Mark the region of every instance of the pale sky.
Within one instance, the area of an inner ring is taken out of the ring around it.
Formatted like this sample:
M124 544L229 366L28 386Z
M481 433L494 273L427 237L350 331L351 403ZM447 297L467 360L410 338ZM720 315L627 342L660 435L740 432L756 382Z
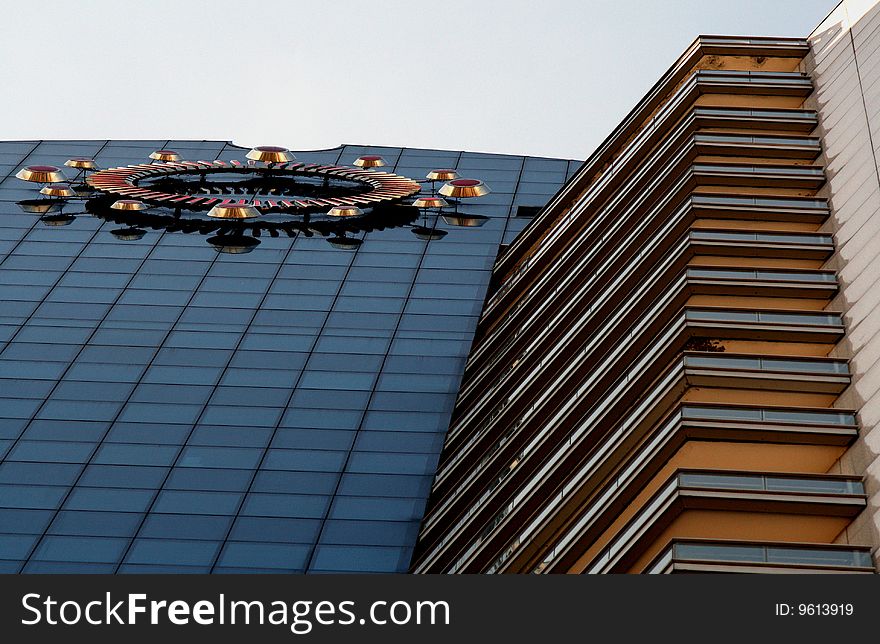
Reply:
M437 0L149 0L45 0L30 2L5 0L0 48L0 139L220 139L246 146L272 144L301 150L333 147L342 143L473 150L584 159L596 147L699 34L806 36L834 6L836 0Z

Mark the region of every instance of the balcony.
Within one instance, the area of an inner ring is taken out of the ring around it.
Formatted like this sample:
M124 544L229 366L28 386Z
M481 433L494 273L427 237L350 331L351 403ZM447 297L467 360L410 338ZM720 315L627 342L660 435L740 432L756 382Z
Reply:
M505 252L496 264L496 274L507 275L522 261L532 262L534 257L541 254L546 247L546 239L536 246L542 236L553 238L558 237L567 224L568 217L560 217L570 196L588 192L591 183L604 174L605 168L616 166L618 159L636 145L638 139L656 128L658 123L664 120L673 122L703 93L784 95L807 96L812 90L811 80L802 74L794 72L787 73L735 71L697 71L681 82L689 70L684 66L671 69L667 78L663 79L584 165L578 173L547 205L542 212ZM680 85L670 97L657 89L673 80ZM628 144L622 144L629 138L634 139ZM623 148L623 153L617 154L618 148ZM655 110L657 115L648 118Z
M688 307L685 314L688 328L692 331L694 336L702 336L717 339L744 339L774 341L778 342L795 341L821 343L835 343L843 337L845 330L841 314L837 313L811 312L781 312L770 310L747 310L741 309Z
M776 297L796 297L815 299L831 299L838 288L836 273L832 271L780 269L720 268L688 267L687 272L688 281L692 283L696 293L706 294Z
M770 389L776 391L831 393L840 394L849 384L851 379L846 359L828 358L805 358L797 356L780 356L772 357L737 354L698 354L688 353L684 355L685 376L690 386L750 389Z
M833 250L827 235L811 233L752 233L741 231L693 229L685 242L670 239L699 216L718 213L697 212L697 202L701 202L700 208L723 206L722 214L740 216L745 208L754 208L772 220L776 210L786 217L798 211L827 212L821 200L714 198L710 200L694 195L675 211L665 215L661 229L650 236L632 231L629 239L617 246L600 266L591 266L583 260L568 270L552 292L535 286L508 311L503 320L475 344L468 362L458 405L475 397L494 376L501 364L511 364L510 354L521 355L524 342L536 346L570 326L584 326L595 311L615 301L619 307L624 292L644 289L636 284L650 279L644 272L657 269L653 264L663 255L677 253L682 265L696 253L748 257L793 257L824 260ZM835 290L832 277L810 275L811 271L794 271L797 275L775 274L770 270L760 273L769 280L759 283L757 273L721 272L716 274L723 282L701 279L688 281L695 293L776 296L789 297L812 296L829 299ZM638 255L631 259L624 251L629 244L638 247ZM655 213L640 220L639 228L648 226ZM583 315L582 301L592 301L587 317ZM814 282L829 282L817 289L812 287ZM736 284L738 277L748 282Z
M434 486L435 503L442 499L424 525L430 529L451 502L465 498L464 490L492 469L491 462L510 458L518 443L537 444L532 418L546 419L539 435L548 433L558 419L591 400L608 399L610 391L622 396L638 382L649 381L662 370L670 356L682 350L687 338L709 334L714 338L755 336L782 341L830 341L842 334L841 319L833 314L732 311L728 314L722 309L689 308L662 326L667 307L675 307L674 299L667 304L660 298L627 333L622 322L606 324L601 333L591 332L582 348L556 352L566 363L558 369L552 369L552 380L540 380L541 367L552 362L553 354L542 352L542 364L534 368L490 408L485 405L475 406L453 426L447 439L447 448L438 470ZM683 381L692 386L762 389L771 388L781 391L840 392L850 381L846 360L824 358L775 357L711 353L689 353L684 359ZM627 351L599 351L595 347L609 331L616 331L615 342L626 347ZM633 354L639 359L622 373L618 363L629 364ZM692 318L711 318L710 322L688 319L688 312ZM532 447L518 458L518 462L536 448ZM718 320L726 315L728 320L726 324ZM617 311L625 319L626 309ZM524 435L514 440L517 432Z
M829 343L840 341L844 333L842 317L836 313L758 311L741 309L687 307L685 315L685 330L690 337L709 337L715 339L746 339L785 342L797 341L802 342ZM515 384L520 388L528 382L539 380L544 369L554 370L556 355L571 361L571 346L558 342L554 345L540 344L540 337L534 339L506 369L493 372L494 383L490 385L484 378L479 399L473 399L475 382L461 394L458 404L461 414L454 424L447 443L452 444L453 437L475 418L481 418L481 423L488 427L508 403L498 400L498 396L506 390L504 385L511 385L514 372L521 367L529 368ZM621 328L626 315L621 306L619 321L612 324ZM527 359L533 354L541 356L541 362L536 366ZM488 414L486 407L496 405ZM458 451L466 451L468 447L459 447ZM592 341L598 339L593 332Z
M824 168L818 166L762 164L758 165L738 164L696 163L693 167L693 173L698 185L722 186L727 185L774 188L787 188L813 191L819 189L825 182Z
M479 532L471 547L473 553L513 511L535 511L548 497L536 493L543 484L552 488L604 437L602 432L614 429L620 418L641 393L640 411L663 409L664 400L678 399L690 386L802 392L840 392L850 381L846 360L825 358L777 357L689 352L669 366L666 375L660 376L670 345L683 320L671 323L663 333L650 335L660 339L625 372L597 368L590 370L586 382L573 382L562 390L551 385L543 387L542 399L563 392L560 405L547 409L536 400L515 422L508 420L510 429L499 438L489 430L503 419L498 415L457 448L438 471L433 494L434 504L424 522L421 539L430 552L426 565L449 556L444 546L462 538L470 539ZM648 390L653 380L657 393ZM540 423L529 422L533 417L542 419ZM463 565L468 557L460 558L458 565ZM472 462L481 455L479 463Z
M654 274L644 276L628 290L618 285L634 273L634 266L615 276L614 288L607 288L595 299L586 294L591 304L585 311L580 298L563 298L554 317L544 317L536 334L516 334L496 350L496 356L477 373L472 373L462 388L458 403L458 413L446 441L450 446L478 414L484 422L491 422L495 414L486 411L488 404L492 410L498 403L491 400L492 396L509 391L502 388L516 368L525 376L514 384L521 391L527 382L536 380L545 368L559 372L565 368L557 363L564 350L566 364L611 333L608 329L611 319L617 332L622 332L629 317L633 315L639 301L675 300L698 294L830 299L837 290L836 276L832 271L710 268L687 268L682 279L673 275L677 260L682 263L688 260L688 243L676 244L680 251L670 253L665 257L666 264L654 268ZM783 324L784 319L767 312L764 316L764 329L760 334L757 324L749 329L734 330L736 316L729 317L726 325L718 324L723 333L715 337L746 337L754 330L756 338L786 340L784 335L772 332L775 325ZM823 334L804 326L804 319L789 318L790 325L801 327L801 333L821 342L839 338L843 326L837 321L834 328L818 318L811 319L830 333ZM526 369L529 355L541 356L540 364ZM711 328L710 324L693 321L692 328ZM737 332L727 336L722 331L728 329ZM612 317L602 320L608 308ZM668 289L665 296L660 288Z
M833 464L858 435L855 413L848 410L745 406L716 404L702 405L687 403L675 408L669 416L652 428L637 416L624 418L601 447L575 469L553 495L546 497L540 511L517 532L517 536L503 548L489 569L521 571L535 567L535 572L567 570L579 554L611 524L686 441L693 440L734 443L747 442L799 445L828 446L827 465ZM550 517L569 517L562 528L553 528ZM629 451L629 445L643 441L635 452Z
M694 111L681 121L662 130L663 140L658 140L660 133L652 131L642 132L645 142L634 142L613 166L596 179L589 191L573 199L563 221L573 221L594 216L599 222L608 217L601 213L609 208L609 203L618 202L629 193L638 195L670 184L683 174L690 174L697 185L732 185L769 186L781 188L811 186L809 174L822 168L803 166L770 165L771 170L758 171L741 163L730 165L730 172L723 175L709 173L714 164L698 164L691 168L687 167L699 156L751 157L784 161L791 159L812 160L819 156L821 147L818 139L807 137L697 132L696 116ZM485 313L491 312L501 298L513 289L541 251L540 248L533 258L502 279L497 291L488 300ZM551 243L551 235L542 241L542 249ZM802 168L803 172L795 172L791 168ZM596 227L592 221L585 229Z
M542 307L556 293L563 291L575 281L596 271L596 263L627 256L633 252L632 244L646 244L663 229L663 223L681 210L681 200L693 195L693 191L700 186L732 186L764 188L815 190L825 180L822 167L805 166L693 163L693 145L680 150L662 153L656 163L647 163L642 172L654 173L647 182L632 178L626 190L619 190L612 200L586 215L584 201L580 198L566 217L581 220L580 228L574 231L555 255L551 253L540 266L519 270L499 285L499 289L488 301L480 321L480 338L469 367L479 360L485 344L526 314ZM775 207L748 217L774 221L777 211L786 221L796 217L795 213ZM763 199L768 206L775 201L788 201L791 205L814 206L821 200ZM717 203L719 195L708 195L703 204ZM726 216L742 215L747 208L740 207ZM551 245L550 239L543 239L542 249ZM665 166L658 172L654 167L662 162ZM725 208L715 208L715 212L723 212ZM532 280L524 279L527 272Z
M717 133L696 133L693 138L700 154L719 156L754 156L764 158L779 158L809 160L815 160L821 153L821 145L818 138L771 135L753 136L737 134Z
M693 110L696 126L703 128L756 129L779 130L806 133L813 131L818 124L818 115L814 110L791 109L760 109L738 108L704 107L697 107Z
M808 197L775 197L711 194L696 194L691 196L690 201L697 217L735 219L739 220L758 219L764 221L791 221L807 223L820 223L825 221L829 215L829 208L827 200Z
M689 234L690 242L696 254L749 257L750 256L765 257L771 255L777 257L824 260L832 255L834 248L832 235L816 233L762 232L752 232L735 229L691 229Z
M645 574L705 573L829 573L840 574L844 573L869 574L874 572L874 566L869 546L797 544L775 543L770 544L730 541L679 540L675 541L645 569Z
M793 515L810 515L822 517L851 519L866 506L866 498L862 482L854 477L830 475L812 476L762 475L739 472L719 472L690 470L677 472L639 511L592 560L584 571L588 573L626 572L678 515L687 510L712 510ZM792 535L800 532L797 520L791 523ZM750 528L749 522L744 521L737 527L744 531Z

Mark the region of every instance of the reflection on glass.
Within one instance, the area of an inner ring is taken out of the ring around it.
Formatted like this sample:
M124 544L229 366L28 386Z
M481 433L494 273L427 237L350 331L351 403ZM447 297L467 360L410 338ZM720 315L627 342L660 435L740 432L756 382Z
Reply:
M806 89L812 86L810 79L802 74L795 72L747 72L732 70L700 70L695 73L697 79L708 82L728 82L737 81L741 83L758 84L771 84L802 85Z
M823 326L842 326L842 317L837 314L815 313L798 313L754 312L725 309L688 309L686 313L687 320L696 320L738 322L756 322L779 324L789 324Z
M817 245L829 245L833 244L833 238L829 235L810 234L764 233L733 231L701 230L692 230L689 235L693 239L727 241L746 241L782 244Z
M760 546L740 545L742 546L730 545L698 544L674 544L673 548L674 558L679 559L704 561L765 562L765 549Z
M818 148L819 144L818 139L805 137L763 136L733 135L725 134L713 134L699 133L693 136L696 141L724 143L752 143L758 145L772 146L775 145L784 145L805 146Z
M786 478L774 479L768 478L766 482L766 491L774 491L808 493L856 494L862 493L862 484L858 482L849 480L827 480L793 479Z
M793 271L757 270L741 269L725 269L687 268L687 275L692 278L715 279L726 279L742 281L747 280L810 282L820 282L831 283L836 281L836 275L832 272L808 271L797 272Z
M715 354L717 355L686 355L684 361L686 367L715 367L725 369L745 369L749 370L806 373L849 374L847 362L828 360L802 360L778 358L767 358L745 357Z
M799 198L743 197L723 195L714 195L699 194L690 196L693 204L707 204L737 206L751 206L761 208L778 208L824 210L828 209L828 201L821 199Z
M855 414L844 412L835 412L831 411L825 412L790 411L770 410L764 410L764 419L770 421L793 422L804 422L830 424L838 424L855 425L856 421Z
M682 408L682 418L701 419L743 420L758 421L762 420L762 410L758 409L711 407L701 407L688 405Z
M822 566L873 568L870 552L855 549L787 546L773 546L726 544L689 543L675 543L673 547L673 558L679 560L731 562L796 564Z
M853 413L832 411L807 411L764 409L729 407L707 407L687 405L682 408L682 414L683 418L700 419L738 420L776 422L820 424L827 425L856 425L856 419Z
M780 476L718 473L684 472L677 475L680 487L698 488L748 490L775 492L791 492L813 494L857 495L864 494L863 484L859 481L832 478L824 476L808 477L786 477Z
M791 109L759 109L733 108L729 109L712 107L699 107L694 109L695 114L701 116L728 116L745 118L749 117L753 119L777 119L792 120L817 121L817 113L811 110Z
M763 477L758 476L712 474L682 473L679 477L679 482L682 487L693 487L719 489L754 490L764 490L764 484Z
M824 168L812 166L781 166L757 165L751 166L747 165L725 164L709 164L700 163L692 165L695 172L710 172L748 174L780 174L789 175L824 176Z

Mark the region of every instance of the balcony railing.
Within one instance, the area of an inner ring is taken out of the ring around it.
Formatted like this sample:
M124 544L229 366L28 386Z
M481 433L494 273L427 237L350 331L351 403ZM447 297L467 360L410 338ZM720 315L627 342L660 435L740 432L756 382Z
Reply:
M692 203L697 206L714 207L728 207L771 212L780 210L811 211L815 211L823 217L828 215L828 202L824 199L796 197L789 198L754 196L696 194L691 197Z
M752 357L733 354L699 355L687 354L684 363L686 368L700 368L787 373L816 374L849 374L848 361L841 359L816 359L787 357L783 358Z
M801 271L740 269L702 268L688 268L687 275L691 278L728 280L743 281L751 280L764 281L805 282L832 283L836 282L836 274L832 271L813 271L807 270Z
M706 406L689 404L682 407L682 415L683 419L702 420L754 422L820 425L831 425L856 426L857 422L855 413L850 411L822 410L810 410L744 407L740 406L726 406L722 405Z
M715 127L737 127L742 123L746 123L748 127L760 129L789 130L804 132L811 132L818 123L818 114L812 110L778 108L772 109L728 108L714 107L698 107L693 110L694 118L700 126Z
M738 70L698 70L694 75L700 81L706 83L727 83L734 78L738 83L742 83L756 87L790 86L798 93L809 93L812 88L811 79L806 75L796 72L746 72Z
M821 144L818 138L804 136L800 137L775 135L748 135L720 133L696 133L693 140L702 154L736 154L738 150L742 155L751 155L760 154L760 156L808 159L815 159L821 152Z
M685 319L689 321L735 324L750 324L768 326L802 327L806 330L815 329L837 330L841 334L843 329L843 321L840 314L812 313L782 313L771 311L744 311L729 309L707 309L687 308ZM456 429L462 426L471 415L481 413L482 420L464 446L460 446L456 451L463 452L488 429L509 403L510 397L504 399L488 413L480 406L475 403L470 406L472 412L462 417L456 424ZM496 376L495 383L484 390L483 399L490 396L503 385L519 364L531 354L532 344L506 369ZM537 367L533 367L527 380L533 380L539 376L538 370L548 362L551 356L549 352ZM504 435L501 440L502 444L518 425L513 425ZM494 449L483 458L487 461ZM723 331L718 337L724 337Z
M696 92L707 91L719 91L714 89L724 87L725 92L735 93L790 94L806 96L813 89L809 77L796 72L762 72L701 70L691 74L689 78L679 86L671 97L663 99L666 103L645 126L637 126L645 117L636 118L635 114L643 109L653 108L661 96L652 93L651 100L637 108L620 127L586 162L578 174L548 203L540 217L535 219L529 228L513 242L499 261L497 268L504 273L510 272L514 263L525 261L530 263L545 250L552 240L560 236L573 218L570 212L552 221L545 221L556 211L573 190L583 190L585 181L589 181L598 172L603 164L615 168L619 163L609 163L614 147L619 141L618 137L631 136L635 127L641 127L641 133L634 136L632 142L623 146L621 156L637 145L636 141L647 132L652 130L657 123L681 108L682 104L692 100ZM549 229L549 233L538 247L534 247L538 235Z
M847 505L853 515L865 504L865 492L862 482L853 478L825 475L799 476L773 475L756 475L744 473L726 473L706 471L679 471L655 494L593 560L586 570L587 573L611 572L632 545L636 543L650 524L667 511L678 495L686 491L697 492L711 491L722 495L727 492L757 494L751 498L758 502L761 497L766 495L777 500L787 498L825 505L830 504Z
M820 430L824 428L826 437L842 435L843 444L855 439L857 422L854 412L829 409L767 408L732 405L699 405L687 403L663 421L659 429L653 430L650 438L623 466L617 475L608 483L571 526L552 540L552 547L546 550L541 563L534 572L539 572L547 568L572 547L580 535L604 512L620 499L624 489L631 485L650 462L655 459L683 423L691 422L710 422L733 431L748 425L770 431L780 430L796 433L806 426ZM528 543L553 513L558 511L563 503L570 502L574 491L586 481L596 469L599 459L608 457L609 448L605 447L570 475L562 490L546 500L543 507L493 563L489 570L499 570L512 554ZM614 432L618 442L633 432L632 421L624 421L623 426ZM723 440L724 430L719 430L716 439ZM825 444L821 437L818 443Z
M445 536L432 548L432 559L465 528L482 508L508 483L508 479L532 456L539 451L538 447L551 432L563 410L546 415L547 422L519 448L514 458L501 459L498 455L501 448L512 438L508 432L500 443L489 448L479 466L469 470L432 510L423 527L423 532L436 528L441 518L450 511L466 491L473 488L478 480L488 472L495 471L491 479L458 519L444 531ZM715 369L723 376L740 373L799 375L801 381L807 376L827 375L836 377L835 382L849 374L846 360L752 356L733 354L701 354L687 353L683 361L684 369ZM558 444L548 458L537 462L538 471L530 476L528 485L516 489L512 497L480 532L453 564L453 570L459 569L508 515L528 498L544 475L559 463L577 441L589 431L592 423L584 422L573 430L568 438ZM638 379L633 376L651 362L651 352L647 352L629 372L621 375L621 382L610 387L601 407L607 408L611 403L611 399L623 394L622 387L631 387ZM585 383L573 392L563 407L570 407L589 386ZM440 473L447 479L451 471L447 469ZM535 410L536 404L526 411L526 417ZM468 450L456 452L459 458ZM599 410L593 410L591 416L599 415ZM517 427L525 420L523 416L517 423ZM485 435L485 427L478 436Z
M816 477L800 478L792 476L739 474L699 472L683 472L678 475L679 488L698 489L783 492L803 494L844 495L857 495L864 494L863 482L854 480Z
M610 230L601 235L601 239L585 246L581 243L599 223L600 217L596 217L579 234L577 239L572 239L564 257L558 259L558 265L566 264L579 248L587 248L583 257L579 257L576 267L570 266L559 276L554 276L553 271L543 274L514 303L475 346L466 368L469 372L478 364L487 360L495 362L503 352L497 345L514 334L519 334L554 301L553 294L568 289L570 284L580 281L594 281L602 275L602 267L591 267L587 264L602 253L602 243L611 243L622 223L619 219ZM778 220L795 220L802 219L817 221L828 215L827 202L817 199L745 197L722 195L692 195L677 210L673 217L679 217L693 209L709 209L714 216L738 216L745 212L754 212L763 219ZM639 213L640 220L626 238L631 239L655 217L662 204L654 207L647 213L637 207L639 202L628 208L627 213ZM607 263L622 253L627 244L619 241L609 249ZM484 311L482 325L491 313L493 300ZM682 178L678 190L689 180ZM507 288L508 284L502 284L499 293ZM732 165L719 167L737 168Z
M563 319L576 309L582 312L574 328L581 328L610 296L616 286L633 275L640 263L634 262L614 276L613 281L598 297L593 297L589 309L584 312L577 299L582 295L567 297L559 302L559 310L555 312L547 308L552 298L545 298L540 309L553 317L538 326L533 333L528 334L528 340L512 360L508 354L513 346L527 330L534 317L513 328L500 346L496 345L493 353L478 373L473 371L463 386L459 403L469 401L449 434L449 442L454 438L480 405L474 400L475 393L483 400L501 384L512 371L519 366L532 350L544 343L551 335L570 326ZM688 278L722 283L718 284L702 284L701 288L717 289L724 288L752 289L748 282L758 282L772 294L781 289L797 288L799 294L818 297L829 296L836 286L836 277L833 272L809 270L795 271L785 270L688 268ZM790 242L801 248L807 239L824 245L823 256L831 251L830 238L824 235L761 233L738 233L730 231L692 230L687 239L718 237L718 243L724 244L721 238L731 237L728 243L732 249L743 242L742 237L756 244L772 243L778 245ZM586 275L578 293L588 292L582 297L589 297L589 290L603 273L598 270ZM497 334L512 322L512 312L493 334ZM491 345L487 338L477 350L478 354ZM670 220L669 225L683 216L681 208ZM543 363L548 362L551 350L545 346ZM498 365L507 356L507 369L499 369ZM639 258L647 256L650 246L642 250ZM568 329L564 336L570 337L575 329ZM684 247L677 243L674 248Z
M872 571L874 567L869 548L865 547L839 546L820 546L793 544L759 544L739 542L676 541L645 570L645 574L655 574L667 572L677 562L717 564L731 564L735 566L746 564L783 568L828 569L856 569L866 572Z
M838 314L751 312L718 309L720 310L691 310L688 319L693 321L697 320L736 323L750 323L766 325L795 325L805 327L824 327L832 329L843 329L843 322ZM766 270L687 268L687 275L689 279L740 282L757 281L781 284L820 284L832 290L837 279L834 272ZM483 406L471 401L467 410L456 422L447 439L448 443L458 437L465 428L474 421L478 413L485 414L468 442L472 442L487 429L510 403L512 396L505 396L487 415ZM513 372L530 354L549 331L546 327L518 356L507 369L495 375L494 384L484 386L480 396L480 400L487 400L506 383ZM527 384L537 378L541 368L550 362L560 349L562 343L561 339L553 348L544 348L540 365L532 368L527 377L517 385L517 391L522 391ZM564 336L571 337L576 329L569 329ZM621 306L616 315L621 316L626 312ZM578 328L588 319L588 315L583 317ZM594 334L589 342L596 342L598 337ZM647 288L647 282L643 282L640 288ZM592 313L595 307L591 306L587 314ZM576 355L581 355L582 351L575 351Z
M690 237L694 240L728 242L759 243L795 245L799 246L806 245L826 246L833 247L833 239L831 235L811 233L785 233L779 232L767 233L729 230L725 231L702 229L690 230Z
M746 311L723 309L701 309L689 308L686 312L686 320L731 323L744 323L782 325L796 325L824 327L843 327L842 315L835 313L830 314L820 313L782 313L771 311Z

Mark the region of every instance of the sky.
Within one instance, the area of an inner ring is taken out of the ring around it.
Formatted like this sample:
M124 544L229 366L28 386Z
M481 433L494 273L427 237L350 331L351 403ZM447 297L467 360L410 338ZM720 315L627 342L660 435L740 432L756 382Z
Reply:
M837 0L433 0L259 0L101 0L5 2L0 72L0 139L226 139L243 146L280 145L296 150L331 148L341 143L454 149L583 159L589 155L699 34L805 36L830 12Z

